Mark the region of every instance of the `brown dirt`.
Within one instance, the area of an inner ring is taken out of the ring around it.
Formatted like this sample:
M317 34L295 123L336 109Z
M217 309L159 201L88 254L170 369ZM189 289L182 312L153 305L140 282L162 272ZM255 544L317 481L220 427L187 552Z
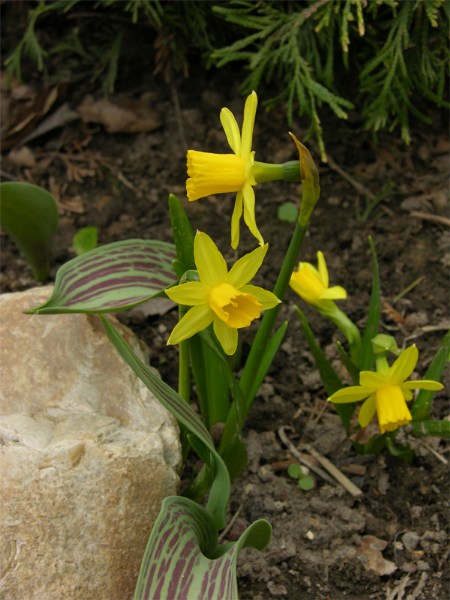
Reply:
M413 441L417 456L411 465L389 456L360 456L355 453L326 397L292 307L297 299L290 292L281 315L290 321L285 342L253 406L245 433L250 466L234 485L229 514L232 525L227 535L232 540L253 520L266 517L273 525L273 541L264 553L246 550L240 559L239 582L241 599L299 598L330 599L445 599L449 593L447 478L448 445L436 439ZM395 336L399 345L415 342L420 349L420 375L424 373L448 325L449 306L447 285L450 260L448 227L435 218L448 215L449 139L440 129L441 116L436 114L434 127L417 129L409 149L392 136L382 134L376 144L360 127L356 116L349 125L326 118L324 124L329 154L343 170L374 195L384 194L380 203L361 220L369 200L330 165L320 164L321 194L301 259L314 261L317 249L326 255L333 283L345 286L350 296L344 307L355 322L364 323L370 291L371 274L368 235L373 237L379 256L384 307L382 330ZM148 91L147 99L160 115L161 125L150 133L109 134L100 126L75 121L28 144L36 160L36 166L19 166L6 157L3 167L4 178L30 181L49 189L58 197L61 221L56 241L52 277L61 263L72 257L71 238L80 226L97 225L101 244L132 237L171 239L166 200L170 192L185 200L185 138L188 147L223 152L227 148L217 115L223 105L241 116L243 103L238 93L236 72L199 74L170 87L149 76L140 92L128 91L129 98ZM299 202L300 186L293 184L266 184L257 188L257 220L270 249L259 282L271 288L293 227L277 219L277 207L285 201ZM287 466L293 458L279 436L281 427L294 445L307 443L345 472L364 493L357 501L338 485L316 478L314 489L304 493L287 474ZM164 345L178 317L174 309L163 315L123 314L122 318L148 343L153 363L170 383L175 381L177 350ZM281 109L267 113L259 107L254 138L257 159L278 163L295 158L295 150L288 137L285 115ZM233 197L220 196L185 206L194 226L212 235L229 260L229 223ZM26 264L8 238L2 235L2 292L17 291L35 285ZM315 332L330 358L336 358L334 331L326 321L305 308ZM444 392L434 404L434 417L445 418L449 411ZM254 249L254 240L243 230L240 253ZM301 138L305 132L305 123L294 122L291 129ZM73 108L82 98L82 89L72 99ZM179 102L181 120L177 114L175 97ZM314 143L308 143L316 158Z

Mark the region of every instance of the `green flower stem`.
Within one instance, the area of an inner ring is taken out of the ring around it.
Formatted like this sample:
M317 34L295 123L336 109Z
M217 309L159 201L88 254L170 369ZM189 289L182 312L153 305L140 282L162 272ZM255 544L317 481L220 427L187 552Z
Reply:
M190 377L189 354L189 341L185 340L179 344L179 359L178 382L178 394L188 403L190 403ZM188 307L180 305L179 308L179 321L186 314Z
M386 352L381 352L378 354L376 354L375 358L376 368L376 372L381 373L387 373L389 370L389 366L386 355Z
M231 406L221 439L219 452L223 453L232 442L235 437L239 435L245 422L254 398L250 393L252 386L252 380L264 355L279 311L282 303L265 312L259 328L254 339L242 373L239 386L242 391L243 402L238 403L235 399ZM274 293L281 301L284 297L307 230L306 226L301 225L297 222L274 289Z
M318 311L332 321L345 337L349 344L351 358L355 365L359 367L362 357L362 344L359 330L356 326L342 310L338 308L333 301L333 310L321 310L320 306L318 307Z
M190 375L189 352L189 340L185 340L179 344L179 358L178 381L178 394L189 404L190 402ZM187 436L188 430L180 424L180 438L182 450L183 464L188 454L191 447ZM179 308L179 321L184 316L188 309L188 307L180 305Z
M247 413L253 401L253 397L249 397L249 391L251 387L253 374L257 369L262 357L266 350L267 344L269 340L279 311L282 303L265 312L260 326L254 340L241 377L240 384L245 401L246 414ZM295 267L301 247L303 243L307 229L308 228L297 223L281 268L274 290L274 294L282 301L288 288L291 275Z
M255 161L252 168L252 173L255 178L257 184L266 182L275 181L297 182L301 181L300 161L291 161L281 164L272 164Z

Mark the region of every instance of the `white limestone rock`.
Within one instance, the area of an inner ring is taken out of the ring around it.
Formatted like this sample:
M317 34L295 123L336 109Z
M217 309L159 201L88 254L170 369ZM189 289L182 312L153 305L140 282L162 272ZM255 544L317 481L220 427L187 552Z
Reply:
M180 448L177 424L122 360L107 338L97 317L81 315L26 315L25 311L44 302L52 290L46 287L0 296L0 468L1 488L0 511L0 595L3 600L126 600L132 597L141 560L151 528L164 497L177 493ZM144 354L133 334L117 324L136 352L145 360Z

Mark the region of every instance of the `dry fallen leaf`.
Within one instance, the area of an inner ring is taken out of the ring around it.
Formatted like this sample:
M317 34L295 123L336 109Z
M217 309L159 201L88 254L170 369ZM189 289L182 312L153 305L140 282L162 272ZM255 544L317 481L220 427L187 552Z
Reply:
M379 576L389 575L397 569L396 565L391 561L386 560L382 555L382 551L386 548L387 542L371 535L362 536L361 544L358 548L357 556L367 571L374 572Z
M36 159L34 154L31 149L27 146L23 146L16 149L12 149L8 155L9 162L16 166L21 167L27 167L31 168L37 165Z
M151 107L145 99L119 98L104 98L96 100L91 96L86 96L77 109L79 115L83 122L92 122L102 124L109 133L126 133L147 132L152 131L160 127L162 123L159 113Z
M57 85L56 87L49 89L43 89L33 95L31 92L20 94L18 98L13 96L13 91L18 89L6 90L2 89L2 103L6 100L8 109L6 114L1 116L7 120L3 123L2 132L2 146L3 150L9 149L22 142L35 130L37 124L48 113L59 97L59 89Z

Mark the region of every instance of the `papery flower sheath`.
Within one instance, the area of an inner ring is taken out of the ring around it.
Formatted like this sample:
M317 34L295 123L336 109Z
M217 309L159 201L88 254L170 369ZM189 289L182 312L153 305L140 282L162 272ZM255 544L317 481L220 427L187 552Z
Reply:
M443 388L442 384L436 381L428 380L407 380L415 368L418 358L418 351L415 344L403 351L391 366L380 372L364 371L360 372L360 385L341 389L327 399L332 403L350 403L366 399L359 412L359 423L362 427L366 427L377 412L381 433L394 430L410 422L413 418L406 403L413 398L412 390L423 389L437 391Z
M187 282L166 290L166 295L176 303L191 307L175 327L168 340L168 344L177 344L203 330L213 323L214 332L226 354L231 355L236 351L238 339L238 329L248 326L253 320L258 318L263 310L271 308L281 302L273 293L248 283L254 276L262 264L268 248L267 244L240 258L229 271L224 258L210 237L205 233L197 232L194 241L194 257L200 281Z
M256 224L255 213L255 195L253 187L257 184L252 171L255 153L252 149L252 138L257 105L257 94L253 91L246 100L241 136L238 124L232 112L226 107L221 110L220 119L229 145L234 154L218 154L193 150L187 150L187 166L188 178L186 184L187 196L190 202L210 195L231 192L236 192L236 198L231 223L231 244L234 249L239 245L239 225L242 214L247 226L260 245L265 244Z
M335 286L329 287L329 277L327 267L323 253L317 252L318 267L316 269L312 264L305 262L300 262L297 270L293 272L290 281L290 287L303 299L310 304L319 307L325 307L328 301L340 300L347 298L347 292L342 286Z

